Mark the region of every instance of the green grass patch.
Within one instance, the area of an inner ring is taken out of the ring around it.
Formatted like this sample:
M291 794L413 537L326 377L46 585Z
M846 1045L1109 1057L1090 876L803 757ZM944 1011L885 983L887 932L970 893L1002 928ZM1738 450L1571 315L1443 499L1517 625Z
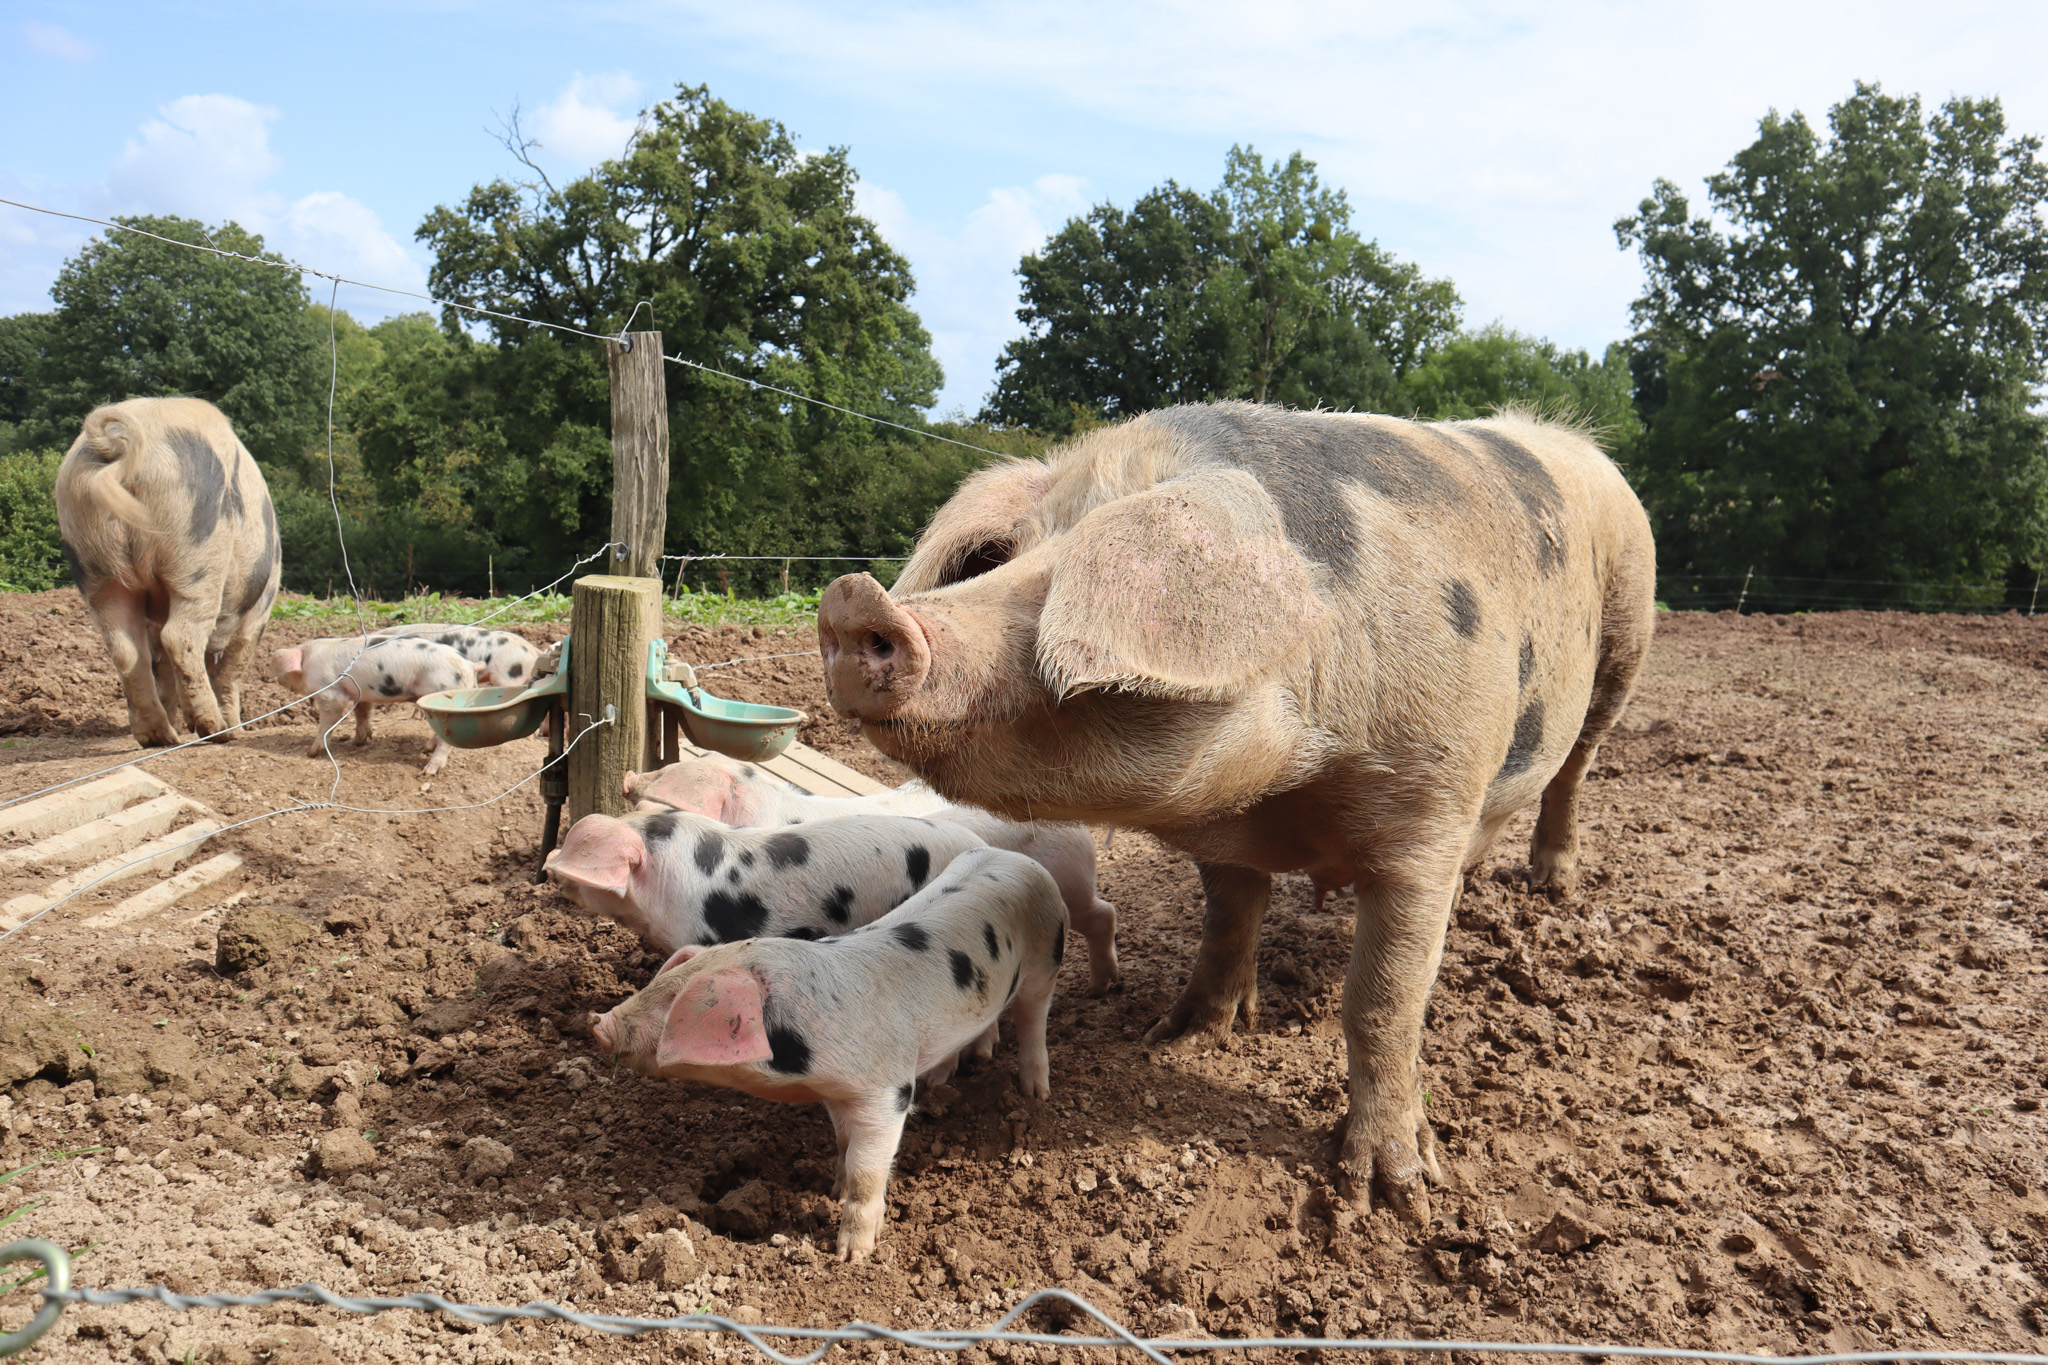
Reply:
M572 598L562 593L476 599L430 593L411 596L397 602L364 602L360 609L348 599L281 594L273 608L272 619L313 624L340 634L354 634L359 620L371 630L420 622L470 624L487 619L489 624L566 622L570 617ZM664 620L675 624L732 625L807 625L815 620L822 589L786 593L766 598L747 598L686 588L663 598Z

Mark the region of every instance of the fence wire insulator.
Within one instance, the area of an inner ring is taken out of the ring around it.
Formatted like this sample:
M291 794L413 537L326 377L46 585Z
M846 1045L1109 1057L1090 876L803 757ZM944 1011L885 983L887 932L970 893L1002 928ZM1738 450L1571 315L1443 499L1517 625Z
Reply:
M907 1348L955 1353L991 1343L1132 1349L1156 1365L1170 1365L1169 1352L1276 1350L1451 1352L1714 1362L1718 1365L1875 1365L1879 1362L1968 1362L1972 1365L2048 1365L2048 1355L1950 1350L1928 1351L1898 1350L1787 1356L1696 1349L1577 1343L1468 1341L1451 1339L1213 1338L1142 1338L1077 1293L1055 1288L1033 1291L984 1329L904 1330L856 1320L832 1328L743 1323L709 1312L662 1319L579 1312L540 1300L517 1306L470 1305L423 1292L388 1299L340 1296L315 1283L245 1294L186 1295L161 1286L105 1290L69 1287L69 1257L51 1242L33 1239L0 1247L0 1266L18 1260L41 1260L49 1276L42 1307L31 1322L12 1333L0 1333L0 1358L20 1352L48 1330L69 1303L109 1307L151 1301L180 1312L204 1308L263 1307L282 1302L310 1303L366 1316L399 1309L439 1312L480 1326L499 1326L514 1320L552 1320L615 1336L635 1337L660 1330L726 1333L739 1337L777 1365L813 1365L838 1344L888 1341ZM1034 1308L1053 1303L1101 1326L1105 1336L1008 1330ZM794 1356L776 1348L769 1339L817 1342L816 1349Z

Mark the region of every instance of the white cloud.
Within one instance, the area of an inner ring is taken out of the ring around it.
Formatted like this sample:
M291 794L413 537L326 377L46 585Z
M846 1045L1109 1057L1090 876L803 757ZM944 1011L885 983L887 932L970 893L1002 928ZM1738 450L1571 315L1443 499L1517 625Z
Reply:
M25 41L32 50L73 63L83 63L98 55L99 48L58 26L34 21L25 21L19 26Z
M1143 146L1198 138L1222 147L1249 140L1271 155L1302 147L1352 196L1360 229L1460 286L1475 322L1501 315L1512 325L1586 346L1623 334L1640 272L1616 247L1610 226L1663 175L1692 187L1755 136L1756 120L1771 107L1819 118L1862 78L1938 102L1953 93L2000 95L2015 130L2048 129L2048 89L2035 56L2048 42L2048 6L1989 0L1932 8L1910 0L1879 0L1853 11L1814 0L1732 0L1710 7L1647 6L1610 0L1469 0L1446 6L1283 0L1251 10L1233 0L1141 0L1106 7L1097 0L980 0L946 7L902 0L849 8L804 0L759 0L745 7L676 0L694 40L744 50L753 66L832 95L948 122L954 143L979 137L1032 147L1030 121L1042 111L1094 123L1102 148L1141 129ZM1129 167L1130 180L1156 184L1165 168Z
M317 191L289 201L271 185L285 164L270 145L270 130L280 111L225 94L183 96L160 107L158 119L146 120L112 165L104 185L87 193L100 216L116 213L151 213L193 217L212 225L231 219L263 237L268 248L309 267L379 285L418 291L425 288L425 271L364 203L337 191ZM424 302L354 290L343 306L374 316L424 307Z
M579 170L620 155L636 127L637 99L641 84L625 72L618 71L587 76L578 71L556 97L536 110L529 133L539 140L542 158L574 166Z
M996 360L1005 341L1018 334L1016 265L1024 254L1037 250L1066 219L1087 208L1083 181L1067 174L1039 176L1029 187L999 187L952 232L916 220L898 193L864 184L856 191L859 210L876 223L883 236L910 260L919 288L913 302L933 337L933 349L948 379L937 406L940 412L975 411L990 388Z

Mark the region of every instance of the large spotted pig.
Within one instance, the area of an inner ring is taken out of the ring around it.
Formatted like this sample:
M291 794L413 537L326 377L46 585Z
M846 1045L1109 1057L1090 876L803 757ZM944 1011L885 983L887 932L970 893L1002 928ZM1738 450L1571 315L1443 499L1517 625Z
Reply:
M1530 857L1535 885L1561 895L1572 889L1581 857L1575 812L1583 776L1634 686L1653 627L1654 548L1644 512L1617 468L1579 431L1518 416L1439 424L1228 403L1172 408L1089 434L1039 460L1008 462L974 476L937 514L890 595L866 574L836 579L821 599L820 646L831 704L947 797L1019 816L1140 826L1196 858L1206 898L1204 936L1181 997L1147 1039L1214 1038L1256 1008L1255 944L1276 872L1305 871L1321 886L1358 885L1357 918L1343 1011L1351 1103L1338 1159L1351 1190L1426 1219L1425 1180L1438 1172L1417 1070L1420 1030L1460 878L1514 812L1541 801Z
M366 745L371 738L370 713L374 705L409 704L430 693L477 686L475 667L453 649L429 640L365 636L316 639L272 653L270 675L299 696L312 696L316 715L316 732L307 754L317 757L328 751L329 734L352 706L356 715L355 745ZM422 775L434 775L444 768L452 748L438 737Z
M921 815L962 825L988 845L1023 853L1044 865L1059 884L1072 927L1087 943L1090 961L1089 996L1102 996L1119 978L1115 939L1117 908L1097 894L1095 847L1086 827L1069 822L1012 821L975 808L949 805L921 782L913 781L886 792L839 798L814 795L770 775L757 766L716 754L683 759L650 774L627 773L623 792L643 810L670 808L692 812L735 826L782 826L867 812Z
M521 686L531 683L541 652L528 641L510 632L474 626L430 623L415 623L379 629L372 633L378 637L403 638L424 638L453 649L474 665L479 686Z
M832 1120L839 1152L833 1193L843 1200L837 1250L842 1259L862 1260L875 1248L882 1222L888 1177L919 1077L946 1073L961 1050L992 1035L1003 1010L1010 1007L1018 1038L1018 1089L1029 1098L1050 1095L1046 1023L1064 939L1064 910L1050 876L1036 862L1006 851L982 848L959 857L935 883L865 929L816 942L762 938L678 951L648 986L593 1022L597 1045L640 1073L717 1084L776 1101L825 1103Z
M589 914L611 918L663 952L763 936L817 939L871 922L916 893L960 854L983 845L980 837L958 825L904 817L854 816L780 829L734 829L707 817L671 810L630 815L622 820L596 813L577 820L543 869L572 902Z
M225 740L241 722L240 686L278 591L281 560L275 513L262 474L222 413L210 403L191 398L141 398L99 407L89 414L57 471L55 499L62 548L75 583L94 615L124 689L132 735L144 748L175 744L177 725L186 721L199 736Z

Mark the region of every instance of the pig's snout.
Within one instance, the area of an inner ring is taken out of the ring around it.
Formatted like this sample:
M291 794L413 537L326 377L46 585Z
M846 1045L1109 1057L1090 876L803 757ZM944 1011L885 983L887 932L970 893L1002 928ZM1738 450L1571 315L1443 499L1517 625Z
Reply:
M611 1011L594 1016L590 1024L591 1035L600 1049L608 1055L616 1052L616 1027Z
M871 574L844 575L830 584L822 595L819 616L819 640L828 698L836 712L864 720L882 720L893 716L920 689L930 669L930 644L916 618L896 604Z

